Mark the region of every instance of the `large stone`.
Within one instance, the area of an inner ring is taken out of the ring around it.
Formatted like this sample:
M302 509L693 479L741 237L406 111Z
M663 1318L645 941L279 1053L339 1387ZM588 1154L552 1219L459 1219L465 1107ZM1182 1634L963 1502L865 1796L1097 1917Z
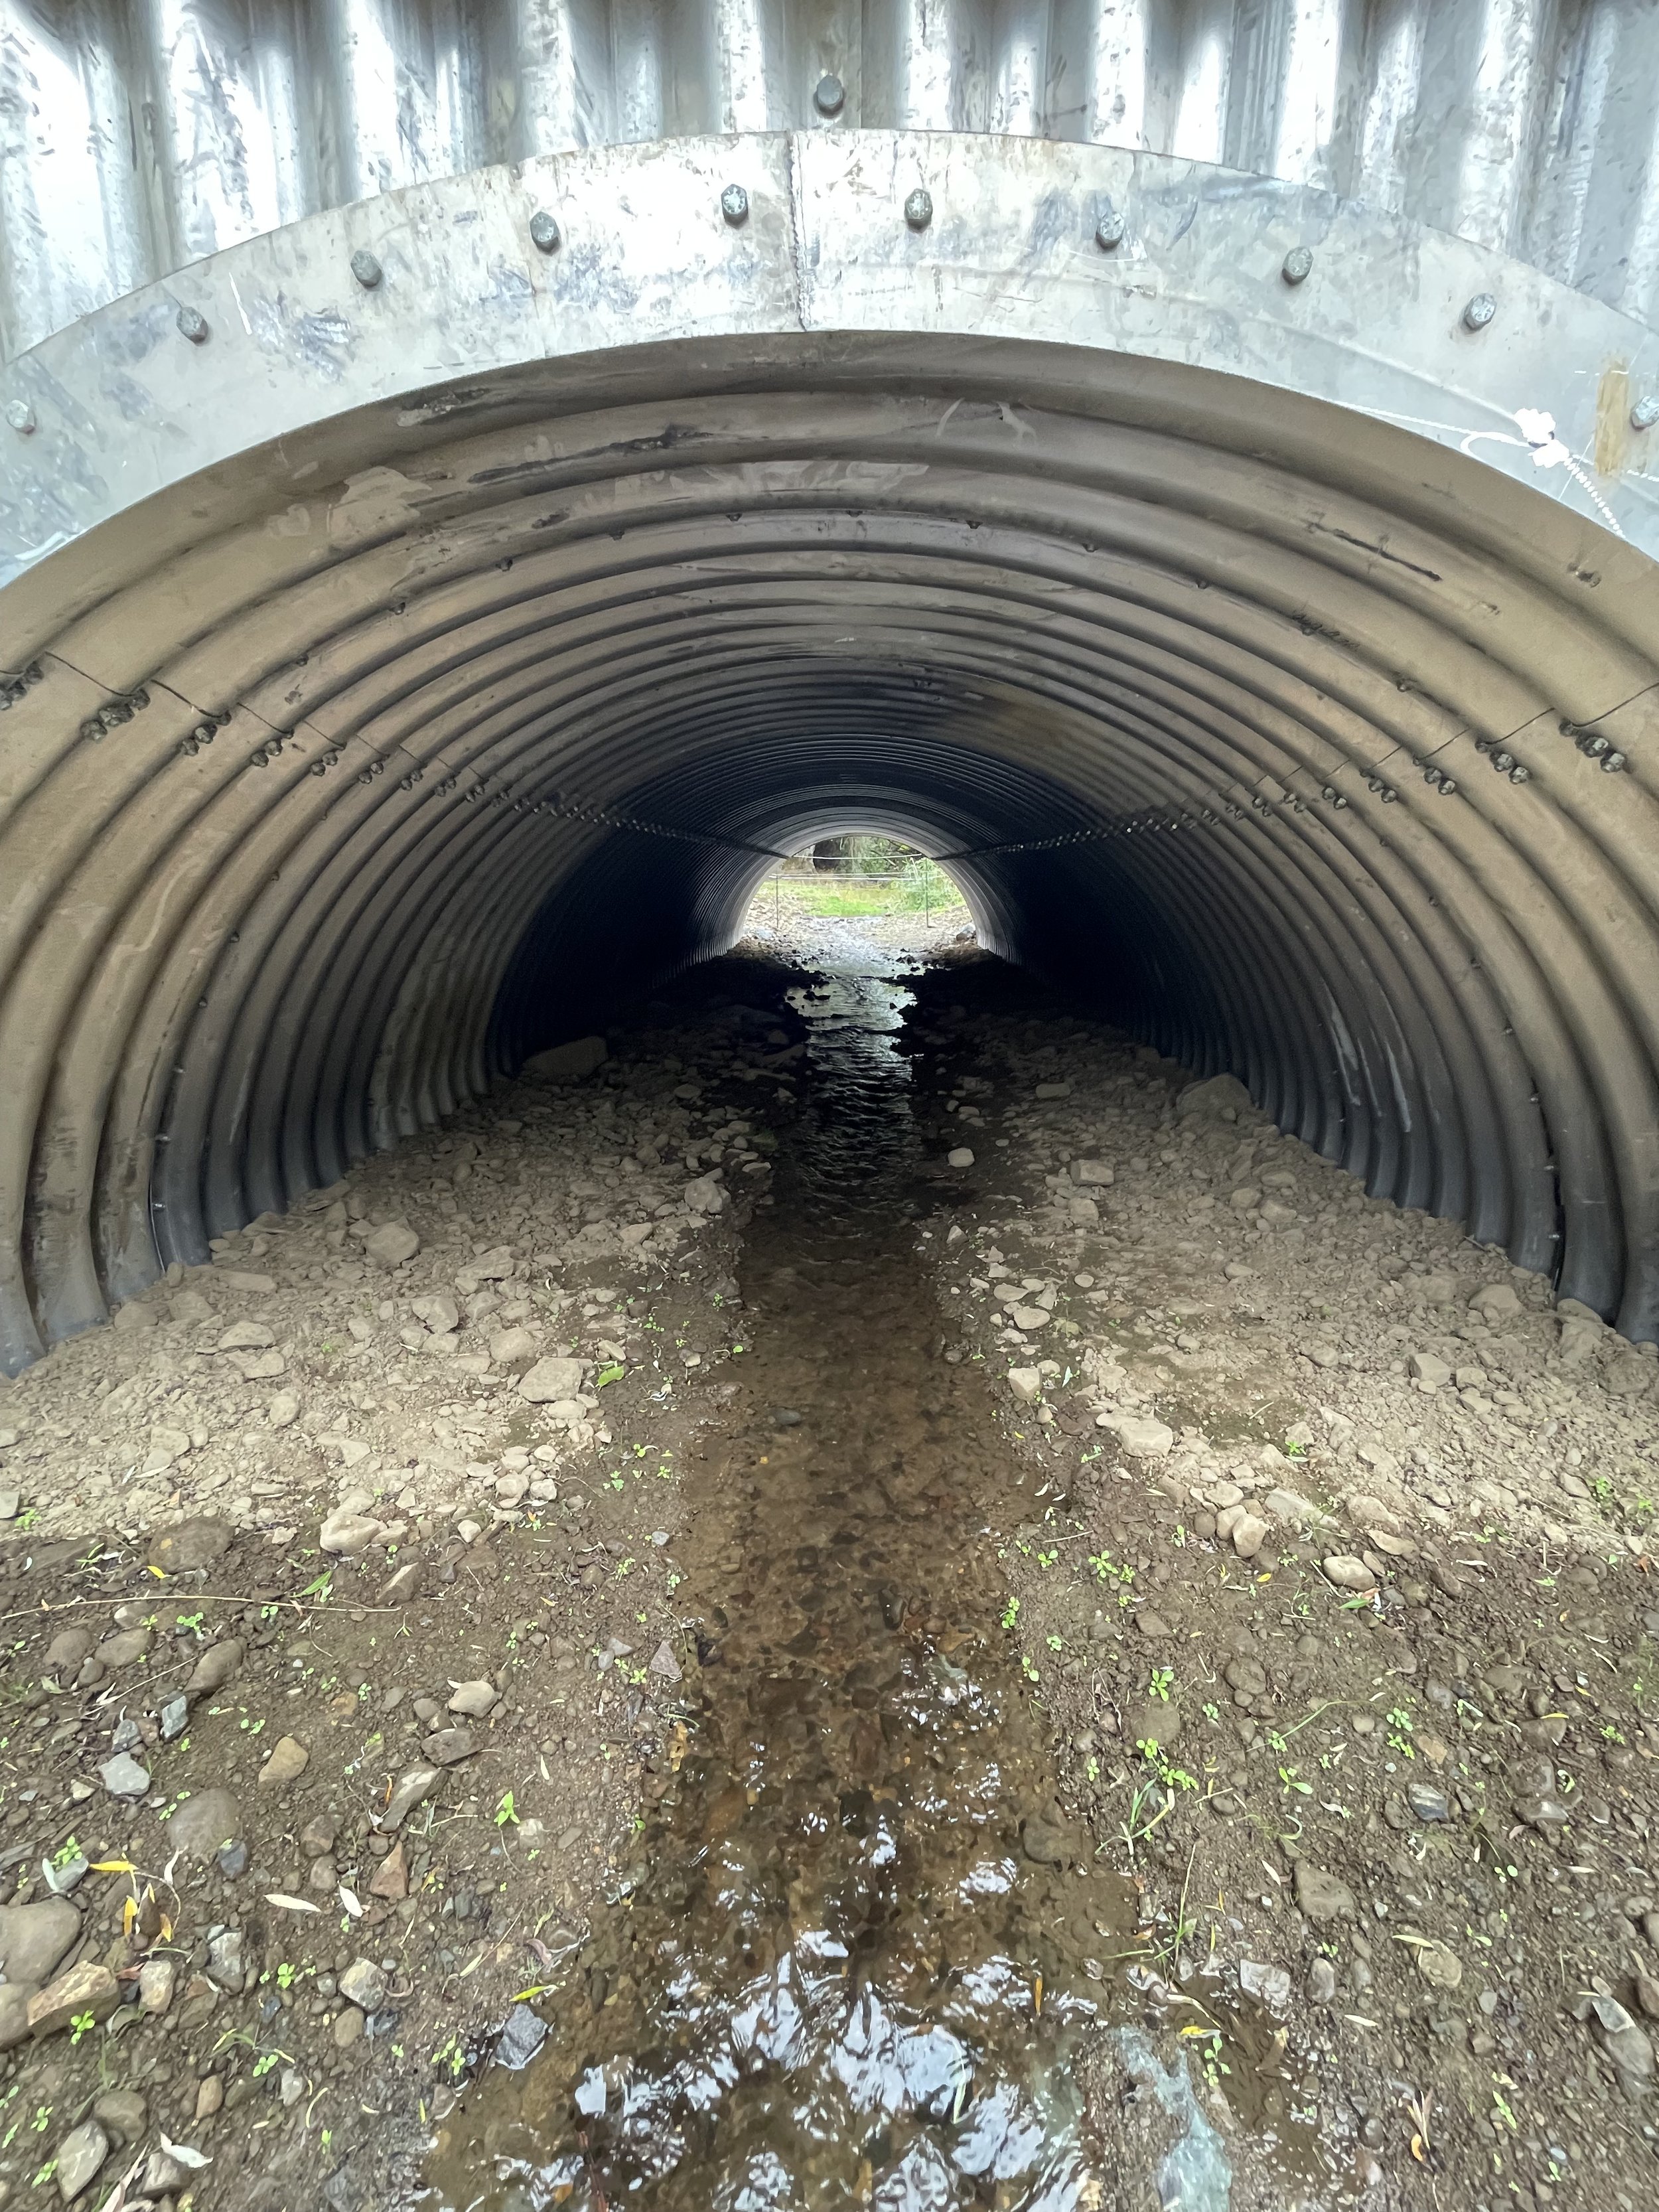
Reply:
M241 1321L233 1324L219 1337L216 1348L220 1352L265 1350L273 1346L276 1340L268 1325L252 1321Z
M0 1965L9 1983L27 1983L37 1988L47 1981L80 1936L82 1921L76 1907L64 1899L51 1899L36 1902L0 1907Z
M167 1575L204 1570L215 1565L230 1546L234 1532L228 1523L210 1516L190 1518L155 1537L149 1549L149 1563Z
M1103 1159L1091 1158L1074 1158L1069 1164L1069 1173L1073 1182L1085 1188L1104 1188L1111 1186L1115 1181L1115 1170Z
M112 1670L132 1665L145 1656L150 1647L151 1632L148 1627L121 1632L106 1638L96 1647L94 1656L100 1664Z
M580 1389L584 1363L568 1357L556 1357L541 1359L519 1379L518 1393L532 1404L547 1404L575 1397Z
M441 1335L454 1332L459 1325L459 1310L455 1298L445 1291L432 1296L416 1298L411 1303L411 1310L432 1334Z
M605 1037L592 1034L560 1044L532 1055L523 1063L521 1073L538 1080L564 1081L578 1079L592 1073L610 1057Z
M1436 1355L1418 1351L1409 1355L1407 1361L1408 1370L1412 1377L1431 1389L1444 1387L1451 1379L1452 1370L1449 1364Z
M101 1763L97 1771L106 1790L113 1796L134 1802L144 1796L150 1788L151 1773L130 1753L123 1752Z
M363 1245L364 1256L374 1265L388 1270L414 1257L420 1249L420 1237L405 1219L397 1218L380 1224L366 1239Z
M1037 1368L1015 1367L1008 1370L1007 1381L1012 1394L1020 1403L1030 1404L1035 1402L1042 1393L1042 1376Z
M1304 1859L1296 1863L1293 1879L1297 1904L1306 1917L1320 1925L1339 1918L1357 1917L1358 1906L1352 1893L1340 1880L1317 1869Z
M504 1372L526 1371L536 1363L540 1349L538 1339L532 1330L522 1326L514 1326L501 1331L489 1338L489 1349L493 1366Z
M1177 1094L1174 1105L1178 1117L1205 1114L1234 1121L1239 1114L1250 1111L1253 1103L1248 1090L1236 1076L1223 1074L1188 1085Z
M92 1960L83 1960L49 1984L31 2000L28 2009L29 2031L33 2037L40 2039L69 2029L77 2016L90 2013L97 2022L108 2018L119 2002L119 1988L110 1969Z
M0 2051L9 2051L27 2039L29 2034L28 2006L38 1990L34 1983L9 1981L0 1984Z
M1476 1290L1469 1300L1469 1309L1488 1322L1494 1323L1514 1318L1522 1311L1521 1300L1511 1285L1502 1284L1488 1284Z
M243 1815L237 1800L228 1790L215 1787L185 1798L178 1806L165 1825L168 1850L180 1851L185 1857L201 1861L210 1860L223 1845L239 1841L244 1834Z
M89 2187L106 2160L111 2148L107 2134L96 2119L87 2119L64 2137L56 2152L55 2178L60 2199L64 2204L72 2203Z
M723 1212L728 1202L728 1193L713 1173L693 1178L684 1186L682 1195L684 1204L694 1214L712 1217Z

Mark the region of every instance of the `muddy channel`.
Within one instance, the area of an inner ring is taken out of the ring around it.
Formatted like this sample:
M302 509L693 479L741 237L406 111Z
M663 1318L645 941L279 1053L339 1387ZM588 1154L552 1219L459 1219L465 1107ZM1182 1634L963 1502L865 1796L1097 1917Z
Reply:
M1057 1806L1048 1735L1006 1631L1006 1587L988 1538L1041 1480L1008 1455L980 1366L947 1359L921 1258L942 1199L916 1131L902 977L830 971L790 994L806 1032L802 1111L784 1130L769 1205L749 1230L741 1277L745 1413L690 1472L681 1603L696 1623L699 1666L671 1739L672 1782L645 1826L637 1884L572 1966L537 1993L547 2039L526 2065L493 2067L442 2126L430 2172L430 2212L599 2212L629 2203L702 2212L845 2204L1056 2212L1118 2203L1119 2160L1089 2094L1091 2047L1116 2033L1121 2061L1171 2105L1163 2156L1188 2212L1226 2203L1225 2159L1186 2087L1126 2021L1148 1976L1133 1889Z

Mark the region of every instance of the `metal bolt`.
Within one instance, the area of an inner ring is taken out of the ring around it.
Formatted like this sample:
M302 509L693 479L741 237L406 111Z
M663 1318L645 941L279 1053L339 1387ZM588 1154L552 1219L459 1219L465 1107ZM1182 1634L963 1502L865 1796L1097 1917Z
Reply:
M1494 296L1489 293L1482 292L1473 296L1465 306L1462 317L1462 325L1471 331L1477 331L1487 326L1495 317L1498 304Z
M1308 277L1313 264L1312 251L1305 246L1298 246L1289 250L1283 261L1281 273L1285 282L1291 286L1299 285Z
M720 197L720 205L723 216L728 225L738 227L746 222L749 213L749 198L745 188L735 184L725 187Z
M183 337L194 344L204 343L210 334L209 326L205 319L198 309L182 305L178 310L175 319L177 329Z
M1509 770L1509 779L1512 784L1518 785L1524 784L1531 780L1530 772L1524 765L1517 764Z
M1437 787L1440 795L1447 796L1454 794L1458 787L1455 779L1443 775Z
M1586 732L1578 741L1578 748L1587 757L1600 758L1607 754L1610 748L1609 740L1599 732Z
M1507 774L1515 765L1514 757L1507 751L1498 750L1492 755L1491 759L1493 769L1501 774Z
M1121 243L1125 234L1127 227L1126 218L1112 208L1110 202L1107 201L1104 204L1095 233L1096 244L1103 251L1110 251Z
M558 222L551 214L544 210L538 210L531 216L529 231L532 244L543 253L550 253L557 250L562 243L562 234Z
M832 117L841 112L845 99L845 88L839 76L832 73L826 73L819 80L813 94L814 104L819 113L826 117Z
M1615 773L1624 769L1626 765L1626 757L1620 751L1614 750L1607 752L1601 758L1600 764L1602 772Z
M361 286L367 289L375 289L381 283L384 272L379 259L367 249L360 248L353 252L350 258L351 273Z
M1631 427L1638 431L1644 431L1659 423L1659 394L1648 394L1637 402L1631 410L1630 418Z
M925 188L918 187L908 195L903 206L904 221L912 229L919 231L927 228L933 220L933 205L931 195Z
M37 419L32 405L26 399L15 398L8 403L5 412L8 424L17 434L26 436L33 434L38 427Z

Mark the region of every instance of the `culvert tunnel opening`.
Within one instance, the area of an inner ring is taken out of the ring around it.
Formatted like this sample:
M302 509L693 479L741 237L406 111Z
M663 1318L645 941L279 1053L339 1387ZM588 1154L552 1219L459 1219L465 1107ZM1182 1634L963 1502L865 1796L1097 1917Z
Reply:
M861 822L949 857L982 943L1087 990L1119 1024L1198 1073L1234 1073L1269 1115L1395 1203L1451 1217L1638 1340L1655 1335L1653 863L1642 735L1653 694L1644 573L1627 549L1490 467L1306 398L1252 405L1215 374L1161 369L1155 402L1116 366L1047 344L984 344L946 376L935 348L872 338L697 352L646 348L599 371L497 372L448 401L358 411L154 494L9 586L22 665L9 713L7 1103L0 1330L12 1373L243 1223L332 1183L353 1161L444 1117L635 984L728 945L775 853Z

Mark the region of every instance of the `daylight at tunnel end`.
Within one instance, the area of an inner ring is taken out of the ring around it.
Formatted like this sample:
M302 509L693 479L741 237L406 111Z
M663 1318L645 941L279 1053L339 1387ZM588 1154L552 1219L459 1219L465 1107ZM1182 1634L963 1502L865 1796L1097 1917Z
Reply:
M1655 837L1656 523L1630 408L1654 345L1643 326L1498 253L1310 190L1170 158L1036 141L854 132L605 148L409 188L246 241L82 319L0 372L9 580L0 602L0 1364L14 1372L217 1235L337 1177L352 1158L441 1117L630 991L729 944L771 855L839 829L878 829L948 860L986 943L1055 977L1197 1073L1233 1071L1271 1116L1397 1203L1454 1217L1640 1339L1659 1337L1659 838Z

